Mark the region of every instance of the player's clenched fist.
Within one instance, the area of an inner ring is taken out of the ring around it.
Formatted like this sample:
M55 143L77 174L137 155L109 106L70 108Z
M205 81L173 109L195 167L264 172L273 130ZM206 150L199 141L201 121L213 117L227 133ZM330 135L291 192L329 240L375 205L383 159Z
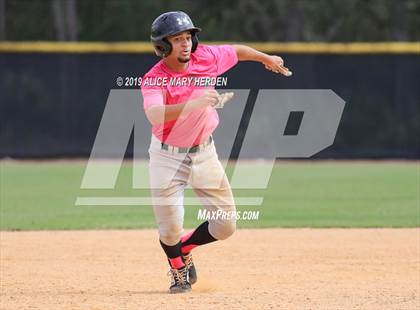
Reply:
M198 106L204 108L210 106L214 106L218 104L219 100L219 95L217 91L213 89L209 89L205 91L203 95L195 99L196 102Z

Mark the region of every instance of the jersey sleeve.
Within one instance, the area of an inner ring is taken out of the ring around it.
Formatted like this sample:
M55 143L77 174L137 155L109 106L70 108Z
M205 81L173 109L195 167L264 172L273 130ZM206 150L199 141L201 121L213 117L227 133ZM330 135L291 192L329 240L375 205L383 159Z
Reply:
M238 59L237 54L235 48L231 45L218 45L216 46L207 46L212 54L214 55L216 61L217 69L217 75L220 75L224 73L230 69L238 63Z
M158 86L152 86L142 85L141 89L143 98L143 106L145 111L151 107L154 106L162 106L165 104L165 100L164 93L162 88ZM145 78L154 78L149 76L145 76Z

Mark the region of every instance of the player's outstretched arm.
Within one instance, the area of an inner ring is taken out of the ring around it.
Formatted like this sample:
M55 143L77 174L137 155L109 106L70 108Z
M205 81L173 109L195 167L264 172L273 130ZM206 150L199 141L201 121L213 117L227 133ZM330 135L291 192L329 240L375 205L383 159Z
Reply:
M248 46L244 45L233 45L236 51L239 61L256 61L264 64L266 69L272 71L276 73L280 73L287 76L291 76L291 72L288 68L284 67L284 62L282 58L278 56L274 55L269 55L254 49Z

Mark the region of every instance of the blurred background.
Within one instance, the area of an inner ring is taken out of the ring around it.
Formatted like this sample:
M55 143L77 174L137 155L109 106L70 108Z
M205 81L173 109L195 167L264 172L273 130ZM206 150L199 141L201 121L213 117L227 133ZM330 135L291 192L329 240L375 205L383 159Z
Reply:
M236 158L246 133L256 135L258 141L278 141L279 113L266 113L251 123L250 116L256 117L255 100L262 89L331 89L346 102L334 143L311 158L334 160L278 161L266 189L234 189L235 197L264 197L263 206L250 206L251 210L262 210L259 221L242 221L239 227L419 227L420 135L420 0L248 0L219 1L105 0L0 0L0 230L143 228L155 227L152 208L125 204L76 207L77 199L148 198L150 191L133 186L140 180L147 183L147 174L134 177L131 160L124 162L113 189L80 189L81 183L110 91L123 88L116 85L117 77L141 77L160 59L154 55L149 36L151 22L161 13L173 10L186 11L201 30L199 41L214 45L221 42L247 44L268 53L280 55L294 74L288 78L269 72L260 63L244 62L224 74L228 79L227 89L235 90L235 100L220 112L221 122L214 135L220 158ZM135 148L132 133L125 156L130 159L134 149L146 160L151 128L139 101L138 120L135 124ZM254 179L264 168L264 160L237 163L245 174L243 180ZM185 227L195 227L199 222L196 216L199 206L191 206L186 214ZM129 86L130 93L140 91L138 86ZM110 146L117 140L110 135ZM261 128L273 129L269 134ZM249 147L257 150L257 142Z
M154 55L149 44L150 26L155 17L166 11L183 10L189 14L197 26L203 29L199 36L200 41L208 43L218 41L249 44L270 53L281 55L294 73L292 78L281 78L266 71L260 64L248 62L234 68L227 73L229 89L249 89L251 97L255 98L259 89L331 89L347 102L334 145L314 156L316 158L420 158L420 0L277 0L205 1L63 0L0 0L0 158L56 158L89 157L110 89L117 88L115 81L117 77L143 76L159 59ZM111 43L95 50L89 42L128 42L134 43L134 51L128 48L115 52ZM254 101L248 100L236 140L243 138ZM145 122L144 139L149 140L149 125ZM334 49L334 43L349 43L338 50ZM293 41L305 43L292 50ZM131 141L126 156L132 156ZM53 44L41 45L37 41L47 41ZM330 43L318 48L317 42Z
M13 41L32 40L63 41L148 41L151 21L164 11L184 10L190 14L195 22L205 30L200 36L205 40L278 41L323 41L327 42L376 41L420 41L420 2L415 0L270 0L263 1L251 0L214 1L206 0L199 1L127 0L0 0L0 39Z

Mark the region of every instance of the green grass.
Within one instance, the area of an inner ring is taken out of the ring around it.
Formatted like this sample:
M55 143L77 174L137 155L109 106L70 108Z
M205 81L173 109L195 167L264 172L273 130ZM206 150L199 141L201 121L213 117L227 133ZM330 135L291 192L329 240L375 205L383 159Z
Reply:
M420 227L420 169L418 163L394 162L315 162L307 161L297 163L279 163L274 169L268 188L264 190L235 190L235 196L254 196L264 197L264 203L260 206L238 206L238 210L260 210L259 220L253 221L239 221L239 227ZM77 196L149 196L148 191L132 189L131 181L132 175L130 163L124 164L114 190L81 190L80 185L86 165L79 162L34 163L24 162L1 162L1 187L0 230L81 229L143 228L155 227L151 206L107 206L98 207L74 206ZM185 227L193 227L198 224L197 213L199 206L186 206ZM244 168L249 176L253 177L258 171L258 165L247 164Z

